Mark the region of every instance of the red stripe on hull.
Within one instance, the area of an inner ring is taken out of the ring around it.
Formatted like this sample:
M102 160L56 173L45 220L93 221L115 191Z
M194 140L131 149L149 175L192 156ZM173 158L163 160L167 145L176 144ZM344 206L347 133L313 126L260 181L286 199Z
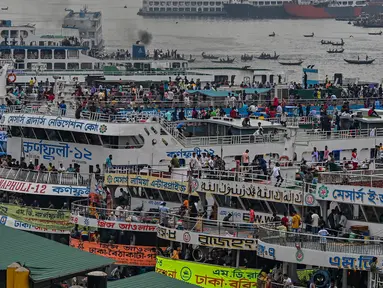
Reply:
M301 18L322 19L330 18L334 18L334 17L327 13L325 9L322 7L316 7L312 5L302 5L289 3L285 3L287 4L284 4L285 11L290 15L294 17Z

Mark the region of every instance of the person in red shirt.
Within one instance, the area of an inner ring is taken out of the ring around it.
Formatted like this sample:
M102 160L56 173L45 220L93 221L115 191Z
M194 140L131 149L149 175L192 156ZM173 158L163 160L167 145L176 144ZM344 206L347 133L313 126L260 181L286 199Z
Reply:
M255 212L252 207L251 209L250 207L250 213L249 211L250 217L249 222L252 223L256 222L255 221Z
M272 109L271 109L269 113L270 118L275 118L276 116L276 110Z
M277 96L275 96L273 100L273 105L276 109L279 105L279 100Z
M356 170L358 168L358 164L357 151L358 150L354 149L352 150L352 154L351 156L352 160L353 170Z
M373 107L369 109L368 114L369 117L377 117L381 118L374 109L374 107Z
M289 218L288 220L287 214L288 213L284 212L284 216L281 220L281 224L283 225L287 228L288 228Z
M233 118L237 118L237 113L235 109L233 107L232 110L230 112L230 117Z

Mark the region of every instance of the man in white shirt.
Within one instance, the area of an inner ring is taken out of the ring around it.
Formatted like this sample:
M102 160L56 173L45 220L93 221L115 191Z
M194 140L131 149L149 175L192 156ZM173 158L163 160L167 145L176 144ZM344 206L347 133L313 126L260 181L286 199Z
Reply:
M313 234L317 234L318 233L319 223L319 215L315 212L314 212L311 217L312 219L312 232Z
M191 171L195 171L197 167L196 167L198 160L197 162L197 157L195 152L193 152L192 157L189 164Z
M58 172L61 172L59 173L64 172L67 170L63 167L63 166L62 162L61 164L60 162L59 166L58 170L57 168Z
M213 156L209 155L208 158L209 156L208 165L211 170L215 169L214 168L214 161Z
M283 277L283 287L285 288L289 288L293 287L293 284L291 278L289 278L287 274L284 274Z
M209 158L208 158L206 153L202 153L201 164L202 164L202 168L208 168L208 164Z
M276 163L274 167L272 172L272 176L276 179L275 187L280 187L281 185L284 180L282 177L280 173L280 164L278 163Z

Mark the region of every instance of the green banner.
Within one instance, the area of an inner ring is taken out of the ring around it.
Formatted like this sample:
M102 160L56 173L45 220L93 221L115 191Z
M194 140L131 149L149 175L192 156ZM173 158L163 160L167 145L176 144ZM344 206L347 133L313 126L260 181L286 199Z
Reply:
M48 209L44 209L29 207L23 207L11 204L0 203L0 215L8 216L16 220L42 228L62 230L69 230L74 226L70 222L70 211L66 210Z

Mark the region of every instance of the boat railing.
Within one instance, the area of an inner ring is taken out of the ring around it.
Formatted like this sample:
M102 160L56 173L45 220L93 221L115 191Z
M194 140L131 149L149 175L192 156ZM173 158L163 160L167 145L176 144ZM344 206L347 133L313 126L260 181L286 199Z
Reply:
M375 175L368 175L374 170L361 170L360 172L356 173L332 172L327 172L319 173L318 183L323 184L349 185L352 186L361 186L379 188L383 188L383 174Z
M91 179L94 177L94 174L79 173L65 172L45 172L34 170L15 168L4 167L0 169L0 178L12 180L23 181L28 182L48 184L66 185L77 186L90 186Z
M186 207L182 207L178 213L170 213L160 212L160 227L164 227L174 229L178 229L204 234L215 235L231 237L236 238L254 238L257 231L258 223L240 222L235 222L231 220L227 221L207 219L206 217L206 213L200 212L198 217L189 217L184 214L189 213L189 209Z
M383 137L383 128L375 129L375 133L371 136L371 129L351 129L336 131L317 131L313 130L303 131L298 131L296 136L296 140L301 142L310 141L330 140L339 139L337 140L346 139L352 139L380 137Z
M138 208L135 210L129 210L128 207L118 206L114 209L106 208L106 203L102 202L97 203L93 202L93 203L88 200L81 200L75 201L71 204L71 217L81 216L83 217L97 219L101 221L112 221L126 223L136 223L157 224L159 221L159 211L153 212L142 211Z
M368 264L371 260L371 256L381 255L383 252L383 248L380 237L372 236L367 240L363 235L363 239L357 238L348 238L335 235L330 236L321 236L316 234L312 234L300 232L293 232L284 230L280 223L277 224L273 223L267 223L258 225L258 233L259 239L263 242L276 245L296 248L298 244L301 248L322 251L338 253L365 255L367 263L362 264ZM262 257L262 253L257 255Z

